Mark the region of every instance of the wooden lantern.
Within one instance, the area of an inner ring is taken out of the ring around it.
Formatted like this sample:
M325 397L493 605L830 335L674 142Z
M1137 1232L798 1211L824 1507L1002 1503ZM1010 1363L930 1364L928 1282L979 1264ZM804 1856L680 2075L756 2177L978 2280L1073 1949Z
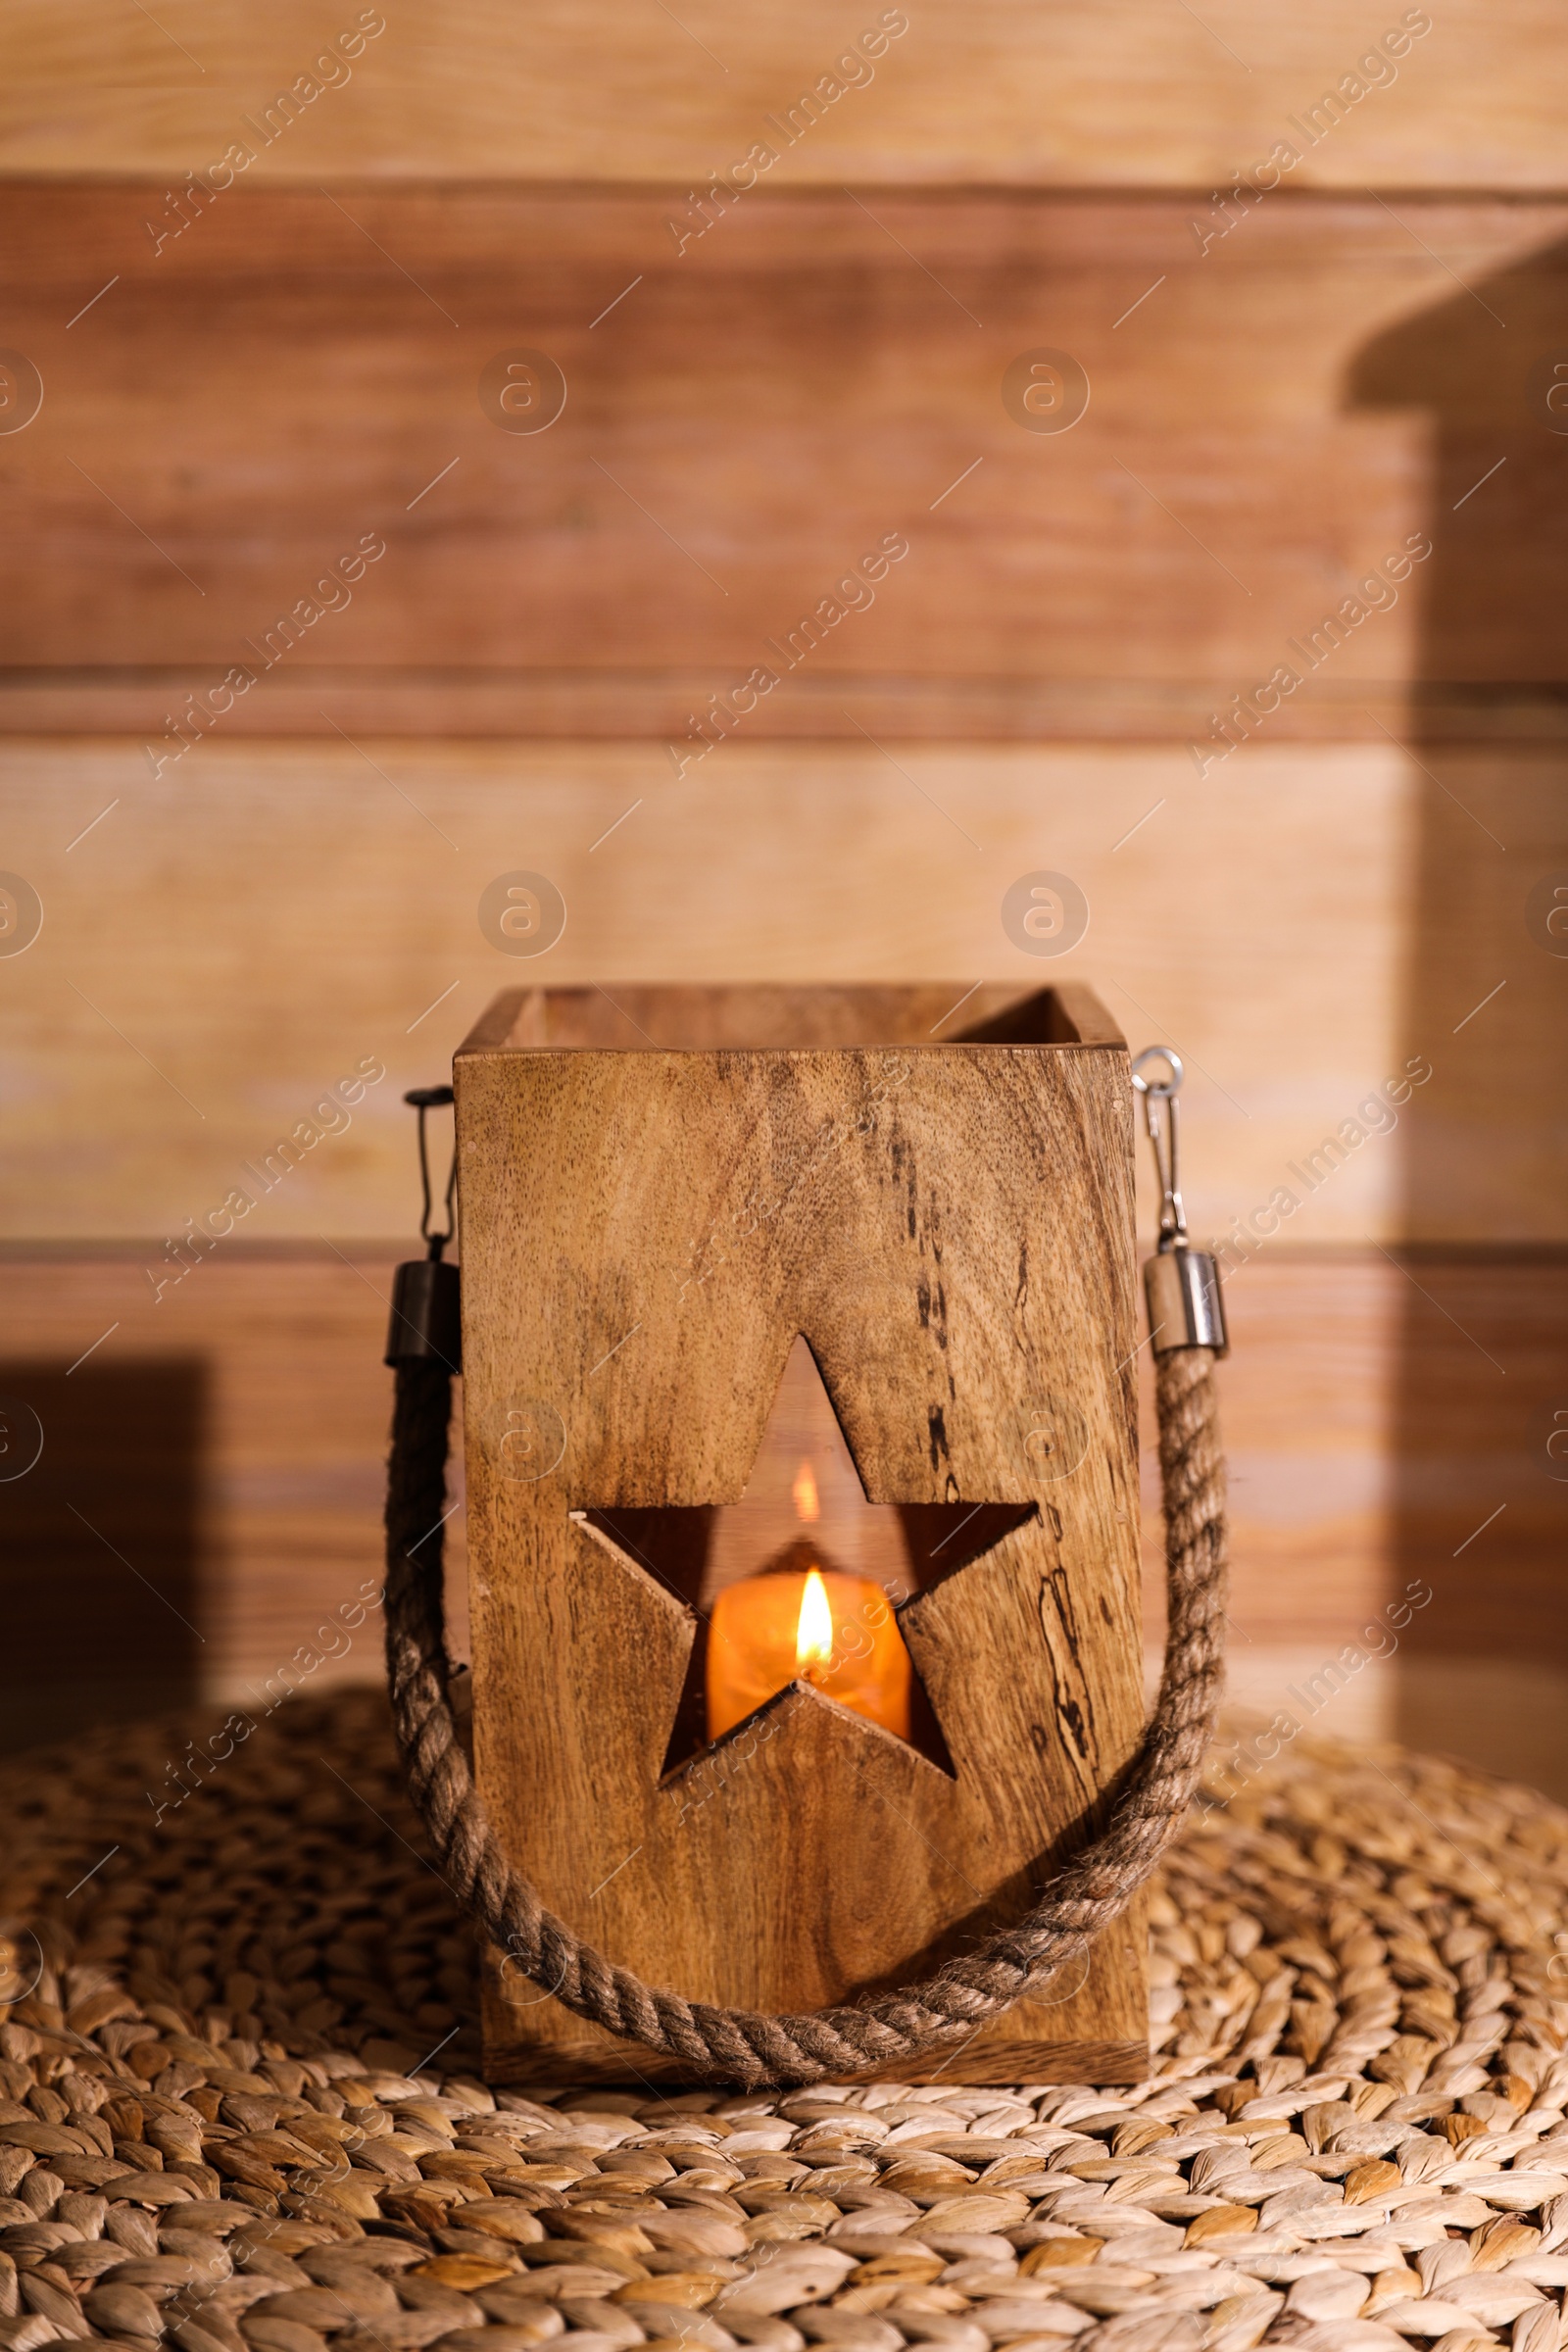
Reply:
M552 1907L608 1956L695 1999L799 2012L904 1983L1023 1913L1059 1863L1099 1828L1142 1732L1131 1091L1124 1039L1087 989L1049 989L889 987L540 989L498 998L456 1058L476 1780L510 1852ZM1142 1911L1136 1904L1064 1983L913 2074L954 2082L1135 2081L1148 2064ZM492 1951L483 1999L487 2074L514 2084L678 2078L680 2066L584 2023ZM786 1684L712 1740L719 1639L757 1642L814 1566L836 1615L831 1642L863 1662L836 1687L825 1637L757 1674ZM906 1733L853 1697L854 1674L906 1673Z

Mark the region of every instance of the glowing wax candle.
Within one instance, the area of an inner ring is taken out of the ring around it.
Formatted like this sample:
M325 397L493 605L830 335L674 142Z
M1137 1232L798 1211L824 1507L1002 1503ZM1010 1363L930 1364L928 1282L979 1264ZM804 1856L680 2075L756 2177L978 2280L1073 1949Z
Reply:
M809 1682L833 1699L906 1740L910 1730L910 1664L889 1601L876 1582L823 1566L814 1545L800 1540L764 1571L730 1586L717 1595L710 1612L707 1657L708 1735L716 1740L793 1681ZM805 1523L817 1517L815 1490L808 1463L804 1462L793 1492L798 1517Z

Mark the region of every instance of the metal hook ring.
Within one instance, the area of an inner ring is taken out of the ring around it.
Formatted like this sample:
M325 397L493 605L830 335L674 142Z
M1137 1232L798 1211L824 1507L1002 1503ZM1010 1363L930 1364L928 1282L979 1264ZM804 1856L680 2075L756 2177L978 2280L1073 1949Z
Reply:
M1173 1050L1157 1046L1152 1046L1142 1051L1131 1063L1131 1079L1136 1091L1159 1100L1171 1100L1179 1092L1184 1080L1184 1066L1180 1057ZM1163 1060L1172 1074L1166 1082L1153 1081L1141 1075L1144 1065L1152 1060Z

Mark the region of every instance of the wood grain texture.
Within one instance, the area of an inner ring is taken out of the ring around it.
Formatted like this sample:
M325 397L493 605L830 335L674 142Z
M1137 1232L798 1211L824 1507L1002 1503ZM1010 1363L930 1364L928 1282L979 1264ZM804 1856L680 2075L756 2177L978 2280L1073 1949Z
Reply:
M847 192L755 197L678 255L657 195L446 188L236 189L156 255L145 232L146 187L23 183L0 189L7 338L41 370L44 405L25 430L0 436L0 497L9 532L0 724L13 732L134 733L184 781L207 755L180 745L252 733L688 737L694 712L733 736L1207 739L1211 716L1290 663L1303 678L1256 729L1264 741L1401 733L1403 687L1448 735L1562 734L1565 668L1557 612L1568 512L1568 439L1549 429L1536 374L1560 335L1564 204L1433 201L1400 216L1373 198L1273 196L1200 252L1189 198L887 193L868 212ZM1070 351L1088 373L1090 407L1068 433L1024 431L1002 399L1006 368L1042 344ZM566 408L542 433L502 431L478 397L485 367L518 346L543 349L564 372ZM1315 666L1298 646L1414 534L1434 547ZM738 715L735 689L760 664L780 681ZM350 580L330 570L368 539L386 550ZM909 550L869 578L863 563L890 535ZM838 609L808 653L801 622Z
M1065 978L1041 991L998 983L979 983L956 1003L948 985L837 985L829 987L760 982L730 988L674 983L622 985L612 998L602 988L550 985L502 992L484 1011L459 1049L466 1054L506 1049L639 1050L633 1032L647 1051L710 1052L777 1050L777 1040L788 1037L792 1050L863 1048L871 1045L927 1047L946 1029L948 1041L1125 1046L1123 1035L1089 986Z
M1568 864L1568 799L1561 754L1248 745L1198 784L1185 751L1112 747L731 745L674 786L659 746L340 744L331 748L217 743L153 786L135 749L82 744L0 748L9 863L38 889L45 925L27 953L0 959L0 1057L12 1105L0 1190L5 1231L38 1238L176 1237L365 1055L378 1054L388 1074L248 1219L254 1240L381 1239L409 1229L413 1162L401 1089L433 1081L495 989L532 977L608 992L607 1019L630 984L952 978L947 1013L980 978L1091 980L1139 1045L1161 1035L1188 1056L1187 1198L1196 1232L1225 1237L1413 1054L1432 1061L1433 1079L1298 1209L1286 1238L1305 1245L1558 1239L1566 1230L1552 1077L1563 1050L1565 961L1541 951L1525 920L1536 879ZM561 942L534 965L505 956L479 929L477 905L491 878L525 865L553 876L569 908ZM1086 940L1053 964L1024 955L1002 928L1002 898L1017 877L1048 866L1076 878L1092 909ZM1423 837L1437 845L1417 895Z
M1336 0L1295 17L1255 0L1219 0L1199 17L1146 0L1036 10L1000 0L927 0L877 63L875 79L849 90L782 159L776 172L799 183L1002 182L1211 188L1290 135L1289 122L1343 82L1408 12L1398 5L1378 14ZM352 66L324 65L325 89L252 167L271 179L312 179L333 172L422 177L666 179L682 188L731 165L884 14L878 3L852 15L814 0L789 12L697 0L675 20L626 0L552 1L520 15L490 0L398 7ZM260 14L232 0L170 0L154 20L74 0L20 0L12 13L3 164L11 172L157 172L174 179L220 156L279 90L311 72L325 43L362 17L356 0L326 14L290 0ZM1557 130L1567 98L1558 18L1547 0L1456 0L1426 19L1434 27L1353 103L1298 167L1311 182L1400 190L1451 183L1521 188L1561 185Z
M65 1738L97 1722L132 1719L177 1704L196 1711L215 1730L233 1706L264 1714L296 1690L376 1678L380 1671L381 1517L389 1377L379 1368L391 1252L337 1252L321 1245L309 1260L245 1250L216 1254L154 1305L142 1252L0 1257L0 1395L28 1403L44 1423L39 1470L0 1486L3 1610L10 1632L0 1690L0 1720L7 1748ZM452 1525L461 1592L463 1519Z
M1568 1409L1568 1261L1512 1251L1290 1254L1261 1253L1229 1282L1226 1300L1239 1367L1225 1389L1233 1571L1226 1679L1231 1699L1265 1724L1283 1711L1317 1733L1349 1740L1397 1738L1420 1749L1461 1753L1505 1777L1568 1796L1568 1659L1559 1569L1568 1533L1568 1485L1547 1447ZM1146 1594L1158 1595L1154 1464L1145 1454Z
M161 1690L222 1714L272 1683L301 1646L332 1651L302 1685L378 1676L380 1629L314 1640L365 1581L378 1586L388 1384L380 1361L394 1247L297 1245L284 1254L235 1241L154 1308L139 1253L0 1250L1 1391L40 1409L61 1480L45 1509L19 1485L0 1483L8 1645L0 1721L9 1744L62 1736L94 1717L146 1711ZM1236 1352L1219 1377L1231 1481L1233 1570L1228 1672L1234 1695L1268 1718L1415 1576L1427 1576L1440 1597L1415 1616L1397 1652L1338 1694L1319 1728L1339 1736L1398 1736L1568 1795L1568 1659L1553 1649L1568 1498L1544 1449L1554 1410L1568 1405L1568 1265L1557 1255L1420 1256L1404 1271L1373 1250L1323 1252L1281 1242L1259 1255L1227 1291ZM1157 1642L1163 1602L1152 1401L1143 1401L1146 1636ZM65 1494L200 1630L200 1643L63 1506ZM467 1656L463 1509L447 1523L457 1653ZM116 1378L62 1421L49 1402L75 1398L95 1365ZM145 1484L154 1433L163 1470ZM453 1457L454 1500L461 1494L462 1444ZM1499 1378L1467 1333L1506 1368Z
M855 1043L785 1050L787 1018L771 1045L681 1052L483 1043L458 1055L476 1760L480 1786L513 1854L549 1902L612 1957L694 1997L767 2009L809 2008L923 1972L972 1936L1018 1914L1057 1862L1093 1830L1140 1731L1132 1381L1131 1095L1122 1045L929 1045L929 998L910 990L902 1008L866 991ZM1035 1504L1037 1514L975 1561L903 1604L900 1621L957 1776L805 1686L793 1686L694 1762L661 1778L696 1625L691 1610L573 1513L738 1502L796 1335L811 1347L870 1502ZM1145 2009L1133 1929L1100 1948L1071 1999L1013 2011L987 2039L1137 2041ZM575 2065L591 2032L546 2000L508 2000L505 1958L491 1958L486 2037L514 2073ZM777 997L725 1022L754 1035ZM515 1001L485 1029L514 1032L528 1006Z
M1561 1252L1327 1251L1304 1254L1265 1251L1226 1284L1227 1310L1246 1379L1232 1378L1225 1396L1233 1567L1231 1672L1247 1673L1250 1656L1309 1643L1328 1656L1412 1578L1426 1578L1434 1594L1404 1632L1396 1662L1507 1653L1568 1668L1564 1619L1556 1597L1568 1519L1568 1489L1546 1449L1557 1406L1568 1407L1568 1263ZM1155 1462L1145 1452L1146 1592L1159 1593ZM1152 1429L1152 1391L1146 1387L1143 1428Z

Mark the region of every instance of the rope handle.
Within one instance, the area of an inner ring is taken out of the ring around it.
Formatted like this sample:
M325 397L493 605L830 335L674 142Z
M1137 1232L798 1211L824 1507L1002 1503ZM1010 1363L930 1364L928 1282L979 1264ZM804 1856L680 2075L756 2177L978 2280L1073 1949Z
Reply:
M677 2059L693 2074L754 2087L782 2087L891 2067L965 2039L1020 1998L1040 1994L1052 1975L1086 1949L1142 1886L1187 1812L1213 1725L1221 1687L1226 1567L1223 1460L1218 1446L1211 1348L1156 1343L1156 1404L1165 1522L1169 1615L1161 1689L1141 1748L1104 1832L1065 1865L1026 1916L927 1979L889 1994L808 2015L772 2015L691 2002L612 1963L549 1910L507 1855L473 1782L450 1708L441 1569L452 1368L436 1353L398 1361L387 1506L386 1643L393 1721L411 1793L449 1884L490 1939L535 1984L585 2020Z

